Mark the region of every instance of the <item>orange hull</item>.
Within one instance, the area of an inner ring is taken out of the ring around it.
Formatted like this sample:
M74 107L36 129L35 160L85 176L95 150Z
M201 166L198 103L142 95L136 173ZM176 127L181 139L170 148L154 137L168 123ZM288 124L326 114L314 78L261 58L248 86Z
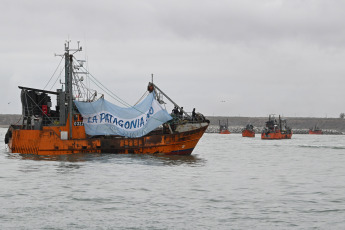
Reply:
M268 133L262 133L261 135L261 139L291 139L292 135L292 133L288 133L274 132L270 132Z
M105 136L88 138L85 132L84 126L72 126L73 139L69 140L62 140L60 136L60 131L69 131L68 125L64 126L49 126L45 127L41 130L25 130L18 126L12 126L9 128L11 135L8 144L10 151L15 153L45 155L58 155L82 153L117 153L126 154L130 153L137 154L155 154L180 155L190 155L201 137L207 129L208 125L188 131L171 134L157 134L136 138L128 138L117 136Z
M312 131L314 130L309 130L309 134L323 134L322 130L318 130Z
M255 132L254 131L245 129L245 130L242 131L242 137L255 137Z
M230 134L232 133L228 130L224 130L220 131L220 134Z

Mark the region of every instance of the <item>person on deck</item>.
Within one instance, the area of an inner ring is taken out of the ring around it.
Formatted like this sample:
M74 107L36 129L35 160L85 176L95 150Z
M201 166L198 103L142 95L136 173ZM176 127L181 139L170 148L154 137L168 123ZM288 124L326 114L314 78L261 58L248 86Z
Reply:
M193 108L192 115L192 119L193 121L196 120L196 115L195 108Z
M180 117L183 117L183 108L182 106L179 113Z
M177 107L175 106L173 110L172 110L174 115L177 116L178 116L179 112Z

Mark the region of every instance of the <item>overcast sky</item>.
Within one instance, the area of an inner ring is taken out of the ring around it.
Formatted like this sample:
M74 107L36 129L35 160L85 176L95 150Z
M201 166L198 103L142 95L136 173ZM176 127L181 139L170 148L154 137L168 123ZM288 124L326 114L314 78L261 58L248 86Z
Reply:
M53 54L62 54L66 39L72 40L72 46L76 45L76 41L81 41L84 51L79 58L88 60L88 67L90 72L117 95L130 104L134 104L144 93L153 73L155 83L181 106L190 111L195 107L197 111L207 115L246 116L266 116L273 113L288 116L337 117L345 110L345 1L333 0L189 0L181 1L171 0L139 0L57 1L35 0L26 1L0 0L0 41L1 114L21 113L20 92L18 85L36 88L43 88L53 74L61 59ZM57 83L53 89L62 87ZM105 97L115 103L111 97Z

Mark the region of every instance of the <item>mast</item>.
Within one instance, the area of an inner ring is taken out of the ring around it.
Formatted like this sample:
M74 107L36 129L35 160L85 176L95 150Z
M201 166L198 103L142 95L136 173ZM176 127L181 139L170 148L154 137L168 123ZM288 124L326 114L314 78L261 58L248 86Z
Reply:
M68 40L66 44L65 42L65 52L64 56L65 60L65 91L67 95L69 91L69 62L70 59L69 58L69 42Z
M72 63L73 55L70 55L69 52L69 42L68 40L65 44L65 87L67 106L68 115L67 118L69 115L69 139L72 139L73 136L72 131L72 106L72 99L73 101L72 94Z
M72 139L72 132L73 108L73 99L72 82L72 71L73 55L69 55L69 82L68 86L69 90L69 100L68 104L69 118L69 127L70 139Z
M73 138L72 131L72 127L73 121L72 123L73 117L73 82L73 54L77 52L82 51L82 47L80 46L79 45L79 40L78 43L78 48L76 49L70 49L69 45L70 41L65 42L65 55L64 53L65 59L65 89L66 97L65 99L67 103L67 108L69 119L69 138L71 139ZM74 51L74 53L70 55L70 51Z
M160 93L162 93L170 102L174 104L174 106L175 106L179 109L181 110L181 108L171 99L161 90L152 82L151 83L154 87L154 89L156 89L160 91ZM189 114L187 114L182 108L183 113L188 117L191 118Z

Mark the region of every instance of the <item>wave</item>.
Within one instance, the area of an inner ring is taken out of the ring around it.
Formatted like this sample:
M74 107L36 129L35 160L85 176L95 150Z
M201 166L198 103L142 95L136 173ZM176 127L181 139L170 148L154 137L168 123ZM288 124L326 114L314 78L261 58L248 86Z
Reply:
M341 150L345 149L345 146L336 146L320 145L299 145L299 147L304 148L309 148L324 149L330 149Z

